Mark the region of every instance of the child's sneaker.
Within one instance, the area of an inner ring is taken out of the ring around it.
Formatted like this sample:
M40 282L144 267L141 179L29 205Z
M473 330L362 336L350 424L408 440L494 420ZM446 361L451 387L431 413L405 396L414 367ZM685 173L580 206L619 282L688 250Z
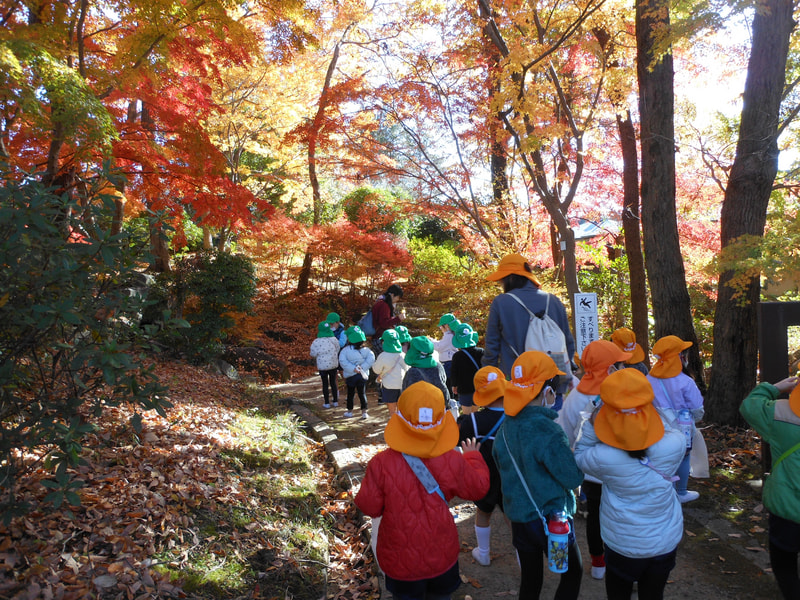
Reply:
M352 411L346 411L343 416L346 418L354 417Z
M332 406L335 408L339 406L338 402L334 401L332 404Z
M368 414L366 410L364 410L363 412L362 410L361 418L362 420L366 420L368 418Z
M328 409L331 408L331 404L327 403L324 403L323 406L324 409Z
M490 555L481 553L479 546L472 549L472 556L477 563L483 566L490 566Z

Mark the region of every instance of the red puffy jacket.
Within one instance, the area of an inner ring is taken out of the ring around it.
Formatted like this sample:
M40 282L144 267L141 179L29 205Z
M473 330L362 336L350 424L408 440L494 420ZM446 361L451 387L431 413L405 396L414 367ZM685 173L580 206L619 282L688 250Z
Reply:
M377 543L377 556L381 569L389 576L397 580L412 581L429 579L445 573L457 562L460 549L457 528L448 507L437 493L429 494L400 453L388 448L370 460L354 503L367 515L373 517L382 516ZM480 500L489 490L489 470L479 452L461 453L455 449L437 457L423 460L449 502L455 495L467 500Z

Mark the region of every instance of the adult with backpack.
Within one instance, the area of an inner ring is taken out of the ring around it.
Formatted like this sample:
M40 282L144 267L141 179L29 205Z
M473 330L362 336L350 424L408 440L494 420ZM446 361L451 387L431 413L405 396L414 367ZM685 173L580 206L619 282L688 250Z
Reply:
M500 282L504 291L493 299L490 309L485 337L485 352L481 363L486 366L498 366L509 379L512 366L517 357L527 350L538 350L546 353L553 359L559 369L567 374L559 382L556 392L556 410L560 409L564 394L571 378L571 358L575 352L575 342L564 305L557 297L542 290L541 285L525 258L518 254L509 254L501 260L495 272L487 276L487 280ZM533 327L537 328L548 337L552 348L560 347L555 351L549 352L547 347L526 347L526 339L531 337ZM563 333L563 339L553 339L553 331Z

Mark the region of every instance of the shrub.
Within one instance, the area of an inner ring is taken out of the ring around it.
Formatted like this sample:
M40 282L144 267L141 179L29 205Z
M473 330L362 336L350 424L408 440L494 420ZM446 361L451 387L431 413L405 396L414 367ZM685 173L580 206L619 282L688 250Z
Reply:
M106 407L127 403L135 405L133 428L140 429L140 410L156 409L161 415L170 406L152 369L146 366L134 341L143 299L125 286L136 276L135 261L143 247L126 234L110 235L108 215L113 211L113 198L90 193L88 202L81 203L55 194L31 179L15 181L0 175L0 324L0 508L5 522L29 508L16 497L21 483L34 466L33 456L55 476L43 484L52 491L45 499L56 505L80 503L75 491L83 483L72 479L67 469L81 463L82 437L92 429L91 419L99 417Z
M229 329L235 325L234 313L248 313L252 310L256 287L255 269L251 260L244 256L215 251L209 251L183 257L176 261L174 272L159 275L152 293L157 299L157 305L148 312L146 319L152 321L158 319L155 315L165 310L170 314L174 313L186 320L191 327L178 330L172 329L163 332L159 337L160 341L177 352L185 354L194 360L200 362L220 355Z

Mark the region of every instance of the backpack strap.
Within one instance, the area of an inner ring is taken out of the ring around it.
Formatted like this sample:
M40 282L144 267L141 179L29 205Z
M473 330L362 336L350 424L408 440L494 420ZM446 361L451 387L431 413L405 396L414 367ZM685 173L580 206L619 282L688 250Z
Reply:
M532 494L508 446L505 434L503 429L503 439L507 454L514 468L525 491L536 512L543 523L545 532L547 531L547 521L540 511L538 506L533 498Z
M468 349L463 349L463 351L468 357L476 368L476 369L480 369L480 367L477 363L473 356L469 353Z
M427 467L419 457L413 456L403 453L404 458L425 489L430 494L435 493L439 495L446 505L447 501L436 480Z
M503 413L489 432L480 438L478 442L482 444L487 440L494 439L494 435L497 431L504 420L505 416L505 413ZM470 413L473 415L475 413Z
M773 465L772 468L773 473L777 468L777 467L783 460L796 451L800 448L800 442L783 453Z
M534 313L523 303L521 299L512 293L508 292L506 294L514 299L519 305L523 307L525 311L529 314L529 318L532 319L536 317L535 313ZM503 338L506 342L516 357L519 357L519 352L504 338ZM549 301L549 294L548 296L548 303Z

